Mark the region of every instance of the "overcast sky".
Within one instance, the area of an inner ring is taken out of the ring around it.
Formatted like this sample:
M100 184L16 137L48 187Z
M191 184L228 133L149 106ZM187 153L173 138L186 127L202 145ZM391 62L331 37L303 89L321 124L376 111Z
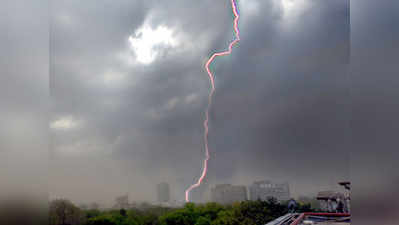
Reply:
M203 121L210 84L203 65L213 52L224 50L233 38L233 16L229 0L173 1L53 1L49 4L33 4L22 1L2 0L0 25L1 65L0 154L2 195L9 196L8 190L37 191L48 179L50 196L66 197L78 203L94 201L111 204L116 196L128 193L132 201L155 201L155 184L165 181L171 183L173 199L183 200L184 190L200 176L204 156ZM250 185L255 180L267 179L290 182L293 195L315 195L318 191L336 187L336 182L350 178L358 183L399 185L394 163L397 159L398 100L397 57L398 31L393 25L398 22L398 3L393 0L376 1L344 0L325 1L313 0L239 0L241 40L230 56L218 58L212 66L216 79L216 91L210 115L210 166L204 189L219 183ZM50 164L46 163L50 149Z
M203 65L211 53L225 49L233 38L233 16L229 0L178 1L138 1L132 0L84 2L83 1L52 1L50 35L51 149L50 191L51 195L67 197L75 201L112 201L115 196L128 193L132 200L155 200L155 185L164 180L172 185L174 199L183 200L185 189L195 181L201 173L204 150L202 126L210 85ZM295 1L259 0L239 0L241 42L234 47L232 56L218 58L212 66L216 79L216 91L210 115L210 145L211 157L207 183L211 185L222 183L249 185L256 180L267 179L290 182L293 195L305 194L314 195L318 190L334 188L337 181L348 179L349 173L349 91L348 74L350 39L350 27L349 0L328 1L302 0Z
M224 50L233 38L231 5L228 0L179 1L175 0L49 1L0 0L0 82L0 201L22 193L42 196L42 203L47 203L47 195L67 198L77 203L94 201L110 205L115 197L128 192L131 200L154 201L156 184L165 181L171 184L174 199L183 200L184 190L200 176L204 154L202 125L210 86L204 65L212 52ZM319 190L333 189L338 181L350 178L354 184L353 203L359 217L373 216L376 201L391 203L399 185L397 169L398 153L399 107L398 76L399 4L398 0L350 0L333 0L239 0L241 42L234 47L232 55L217 59L212 66L216 79L216 91L210 115L210 166L204 189L218 183L251 184L254 180L267 179L278 181L289 181L294 195L315 195Z
M49 41L47 7L26 1L1 0L0 15L0 97L0 166L0 208L5 198L11 198L17 195L33 195L37 197L47 196L48 164L48 139L49 100L48 45Z

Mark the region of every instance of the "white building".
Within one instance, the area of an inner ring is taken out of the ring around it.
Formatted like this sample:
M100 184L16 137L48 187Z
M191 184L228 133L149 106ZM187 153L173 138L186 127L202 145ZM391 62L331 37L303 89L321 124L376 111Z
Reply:
M271 197L275 198L279 201L288 201L290 198L290 193L289 184L287 183L273 183L270 181L264 180L266 181L257 181L252 184L249 188L250 195L250 199L254 201L259 199L262 200L266 200Z

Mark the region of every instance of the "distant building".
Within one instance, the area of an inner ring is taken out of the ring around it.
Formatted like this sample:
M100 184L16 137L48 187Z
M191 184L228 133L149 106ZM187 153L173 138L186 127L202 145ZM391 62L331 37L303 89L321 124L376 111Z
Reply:
M162 203L169 202L170 200L170 191L169 184L165 182L164 182L157 185L157 198L158 202Z
M129 208L129 204L128 195L124 195L124 196L117 197L115 200L116 204L112 207L115 209L120 209L124 208L125 209Z
M234 202L244 201L247 200L247 190L245 186L239 186L228 184L220 184L215 186L215 187L211 189L211 197L212 201L223 204L230 204Z
M270 181L255 181L249 188L250 195L250 199L254 201L259 199L262 200L266 200L271 197L275 198L279 201L288 201L290 198L290 193L289 184L287 183L273 183Z

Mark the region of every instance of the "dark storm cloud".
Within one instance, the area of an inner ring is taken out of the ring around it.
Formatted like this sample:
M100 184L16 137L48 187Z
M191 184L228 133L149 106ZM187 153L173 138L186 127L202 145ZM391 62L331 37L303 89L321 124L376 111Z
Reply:
M315 193L323 185L328 186L341 179L349 179L349 124L350 120L348 71L349 57L349 5L347 1L334 1L327 4L313 1L309 10L302 13L295 24L293 30L284 31L278 23L282 18L269 13L253 18L252 23L257 25L249 28L256 30L256 36L245 26L242 30L242 40L231 61L226 60L216 68L219 84L213 110L211 139L215 150L215 159L212 163L211 171L215 171L215 179L226 178L239 174L244 182L249 182L251 175L258 178L267 177L279 178L295 182L294 192L299 193L307 189L307 194ZM273 22L273 18L279 18Z
M226 8L227 4L212 4L208 2L189 5L183 2L171 2L164 6L169 7L168 18L163 18L161 23L156 18L165 17L162 5L149 2L124 2L112 3L109 8L106 1L95 6L70 1L53 3L52 10L51 49L52 57L51 90L53 102L53 121L65 118L71 118L80 124L77 128L66 131L61 129L53 132L54 142L53 150L55 157L54 163L55 171L52 178L54 193L62 194L62 190L67 191L62 185L79 178L75 173L91 170L86 165L76 166L76 170L65 173L62 172L69 161L58 154L97 155L105 154L104 158L98 157L95 162L100 168L114 158L118 160L126 159L128 165L135 168L130 170L130 179L147 185L141 192L137 190L133 195L146 196L150 200L152 194L145 180L151 180L152 184L158 182L164 175L159 170L183 171L190 166L190 161L198 164L197 168L191 168L190 177L201 168L198 158L202 157L201 129L202 117L202 109L207 91L207 79L204 75L201 63L204 58L203 53L193 50L197 49L208 52L209 48L201 40L212 41L216 38L222 39L218 32L231 27L224 26L229 19L229 12ZM128 37L151 16L155 18L150 21L153 27L166 24L194 39L192 48L161 61L156 61L150 66L141 66L131 67L117 60L115 56L129 48L127 41ZM115 88L102 82L102 76L109 70L124 74L124 85ZM198 7L206 9L206 5L213 9L212 17L220 19L216 27L205 29L211 20L209 15L203 21ZM191 18L192 22L188 23L180 17ZM140 188L139 184L132 184L133 188ZM94 176L92 182L102 178ZM186 4L184 11L179 3ZM121 190L111 185L109 189ZM173 179L186 174L178 174ZM62 180L56 177L69 178ZM223 9L225 17L221 17ZM191 13L199 16L191 17ZM115 196L107 196L107 200ZM188 185L191 180L182 185ZM56 176L61 173L65 176Z
M209 88L209 81L203 67L206 59L213 52L226 48L233 35L230 1L139 0L99 1L56 1L35 3L27 1L2 0L0 10L0 69L0 165L0 208L4 198L15 195L44 196L47 203L46 185L47 147L50 142L50 196L66 197L77 203L93 201L111 205L115 196L128 192L133 200L154 200L155 183L166 181L172 185L172 199L182 199L184 189L190 185L200 173L204 154L202 126ZM215 72L217 90L211 112L210 129L211 161L205 187L224 182L247 185L256 180L268 178L290 182L293 193L314 195L318 191L336 187L336 181L350 178L355 183L353 196L356 220L366 224L372 220L373 212L384 203L394 201L398 184L397 161L398 131L398 49L399 32L397 28L399 3L395 0L338 0L330 1L308 0L282 1L240 0L240 19L241 42L234 48L233 55L217 59L212 66ZM159 44L154 48L160 52L157 59L148 65L132 63L137 55L131 48L129 40L145 24L155 29L160 26L170 27L179 43L176 47ZM396 204L383 212L397 211ZM50 123L50 140L48 133L48 118Z
M398 104L399 92L398 62L399 52L399 30L397 26L399 19L398 13L399 7L399 2L391 0L375 1L356 1L351 1L351 33L352 38L351 77L351 97L352 101L351 108L353 116L351 123L353 141L350 164L351 174L356 192L352 193L354 201L353 208L357 209L355 220L362 224L372 224L376 223L391 224L397 224L398 220L397 212L398 208L395 192L398 188L398 181L397 164L399 157L397 149L398 143L397 132L399 128L398 112L399 108ZM378 205L381 213L370 213L372 205Z
M136 200L153 199L155 183L166 180L172 184L177 199L181 199L183 191L200 173L203 158L202 125L209 87L209 82L203 66L210 53L225 48L232 37L232 17L229 1L161 1L102 1L94 3L77 1L57 1L52 4L51 17L51 70L52 122L65 120L69 129L53 129L52 192L80 201L102 197L108 200L127 189ZM348 122L347 83L349 48L349 1L342 0L325 3L310 1L290 19L278 1L254 1L242 1L241 42L235 48L232 56L218 59L214 64L217 90L211 114L210 135L212 158L208 182L241 182L247 185L255 179L274 177L289 180L296 184L296 194L308 187L309 172L317 184L327 186L347 176L347 126ZM135 57L129 48L128 37L146 23L155 28L162 25L173 29L181 44L179 49L157 46L161 56L149 65L128 65L120 57ZM80 185L89 189L90 182L97 184L111 175L114 181L103 185L109 191L89 197L69 190ZM104 81L107 72L111 77L122 74L121 81ZM244 6L252 3L258 4L253 12ZM315 172L310 164L322 167ZM96 175L96 169L102 171L102 176ZM74 161L72 168L67 168L70 161Z

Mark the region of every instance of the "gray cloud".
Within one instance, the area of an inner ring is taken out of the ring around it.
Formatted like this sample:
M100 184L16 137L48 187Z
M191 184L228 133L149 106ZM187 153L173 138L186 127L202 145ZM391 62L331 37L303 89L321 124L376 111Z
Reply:
M351 107L352 114L351 127L352 146L350 166L351 173L356 191L353 196L354 206L357 210L355 220L363 224L371 224L377 221L388 224L395 224L398 220L396 213L398 209L396 202L397 197L393 194L398 186L397 160L399 156L397 151L398 139L396 135L399 125L397 116L398 112L398 68L397 64L399 32L395 25L399 20L398 13L399 5L397 1L387 0L378 2L365 0L367 1L351 1L351 32L352 36L351 49L351 98L352 102ZM384 214L370 213L369 205L377 205Z
M128 192L133 200L154 200L155 183L166 181L172 185L173 198L182 200L184 189L194 182L200 172L204 153L202 140L204 112L209 91L209 81L203 67L210 53L224 49L233 38L232 17L229 1L131 1L57 1L36 3L4 0L0 9L1 46L0 129L0 201L24 194L41 198L42 202L47 202L47 180L50 196L66 197L78 203L94 201L110 205L116 196ZM356 214L369 219L373 216L365 205L392 201L397 183L396 162L398 98L397 78L398 2L393 0L374 1L370 0L335 1L297 0L293 6L278 0L240 0L240 21L241 41L231 56L218 58L211 67L215 71L217 88L211 112L210 129L211 160L208 176L203 189L217 183L249 184L254 180L267 178L290 181L294 194L314 194L318 191L335 187L337 181L351 178L355 185L354 206L367 209ZM162 43L153 47L158 53L156 60L147 65L135 63L135 54L128 39L144 26L152 28L169 27L178 44L173 47ZM48 163L48 147L50 143L50 159Z
M202 66L212 52L224 49L232 38L232 16L229 1L202 1L198 2L176 1L161 2L151 1L124 1L112 2L104 1L94 4L75 1L62 1L52 3L51 18L51 72L52 122L69 126L69 129L52 129L52 161L51 192L79 201L92 200L99 196L109 203L118 192L128 191L133 198L139 200L152 200L156 183L165 180L171 182L177 199L182 199L184 189L189 186L200 173L203 158L202 125L210 83ZM277 1L242 1L240 28L242 40L231 56L218 59L214 64L217 90L211 112L210 132L211 158L208 182L212 184L219 182L239 182L247 184L255 179L271 177L293 181L295 193L300 193L309 186L309 179L316 180L319 186L332 186L336 180L348 178L348 164L347 131L349 116L348 110L349 8L349 1L331 1L326 4L312 0L288 19L283 5ZM131 64L125 62L134 60L135 54L129 47L128 37L145 24L155 29L159 26L170 27L180 42L179 49L158 45L159 57L149 65ZM107 191L88 198L74 191L82 187L89 188L100 182ZM311 165L323 167L316 172ZM258 4L254 9L249 4ZM111 182L101 183L109 178Z

